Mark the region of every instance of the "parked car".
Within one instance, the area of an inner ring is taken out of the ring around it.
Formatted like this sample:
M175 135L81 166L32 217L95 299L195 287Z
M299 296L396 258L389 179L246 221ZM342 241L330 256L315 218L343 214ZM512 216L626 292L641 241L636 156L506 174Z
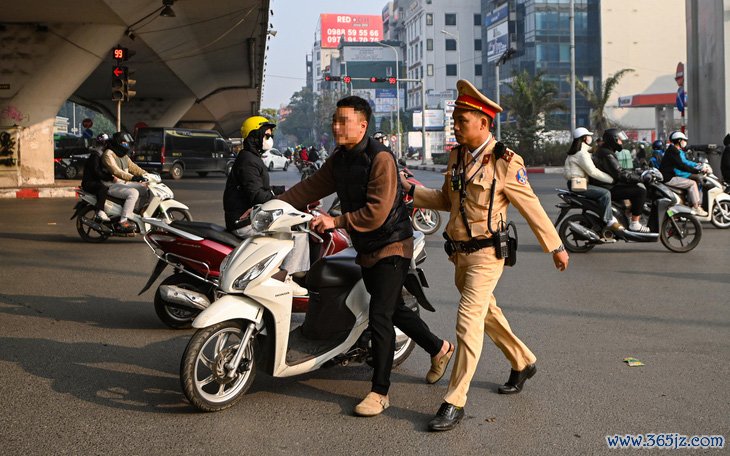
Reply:
M288 169L289 163L289 159L286 158L283 153L277 149L273 148L268 151L264 152L261 157L265 164L268 168L270 172L276 169L281 169L285 171Z
M81 177L85 163L89 156L89 152L86 142L83 137L62 133L56 133L54 136L54 175L62 178L73 179L77 179Z
M198 130L178 128L140 128L137 133L134 146L134 162L144 169L160 174L164 173L168 174L174 179L181 179L183 175L194 172L203 177L212 172L229 173L235 157L228 142L215 130Z

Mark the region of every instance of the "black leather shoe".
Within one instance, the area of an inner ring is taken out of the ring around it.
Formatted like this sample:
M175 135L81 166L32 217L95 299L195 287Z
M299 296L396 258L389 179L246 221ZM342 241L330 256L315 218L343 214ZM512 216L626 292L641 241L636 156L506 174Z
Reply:
M447 431L453 429L463 418L465 414L463 407L457 407L444 401L440 407L435 417L429 422L428 427L429 431Z
M511 370L508 382L498 388L498 394L517 394L522 390L526 380L532 378L536 372L536 364L531 364L521 371Z

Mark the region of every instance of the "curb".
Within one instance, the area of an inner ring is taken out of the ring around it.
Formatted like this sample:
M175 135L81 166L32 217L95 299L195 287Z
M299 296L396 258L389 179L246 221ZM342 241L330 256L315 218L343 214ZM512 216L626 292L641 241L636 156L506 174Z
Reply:
M7 189L0 189L0 199L26 199L49 198L76 198L76 191L77 187L30 187Z

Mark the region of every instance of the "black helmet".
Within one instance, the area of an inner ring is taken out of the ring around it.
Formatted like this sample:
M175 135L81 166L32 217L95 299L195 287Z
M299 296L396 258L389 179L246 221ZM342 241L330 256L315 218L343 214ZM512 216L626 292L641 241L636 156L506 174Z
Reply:
M616 152L622 151L623 147L621 142L628 140L628 138L625 133L621 130L614 128L608 128L603 134L602 138L605 145Z
M374 139L380 142L384 142L386 138L386 137L385 133L381 131L378 131L373 134L373 139Z
M655 150L664 150L664 144L662 140L655 140L652 144L652 149Z
M112 135L111 141L110 139L109 144L110 148L119 156L122 157L128 154L132 145L133 141L132 137L128 133L122 132L117 132Z

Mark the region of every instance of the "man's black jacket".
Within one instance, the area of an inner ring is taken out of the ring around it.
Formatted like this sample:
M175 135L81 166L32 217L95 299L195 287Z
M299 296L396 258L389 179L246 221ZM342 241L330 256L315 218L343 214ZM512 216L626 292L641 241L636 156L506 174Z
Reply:
M679 149L673 144L667 148L660 164L659 172L661 172L665 183L676 176L675 169L677 169L688 172L692 174L697 174L698 170L684 163L681 158Z

